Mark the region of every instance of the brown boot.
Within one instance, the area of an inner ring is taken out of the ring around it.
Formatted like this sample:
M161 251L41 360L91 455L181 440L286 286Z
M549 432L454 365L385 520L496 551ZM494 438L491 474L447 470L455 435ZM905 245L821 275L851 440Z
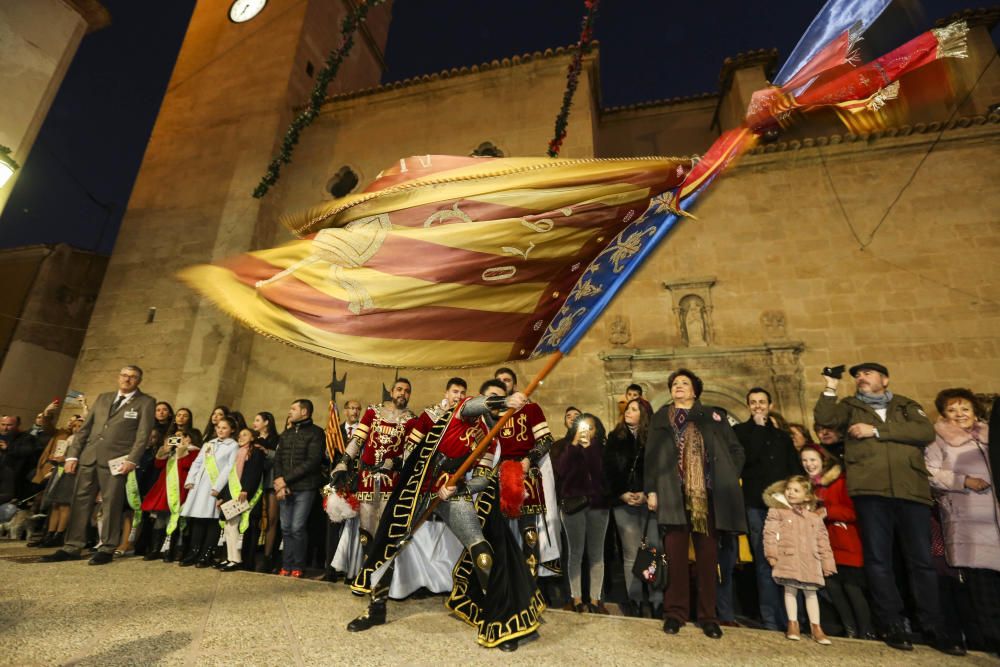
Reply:
M830 645L832 643L823 631L820 625L816 624L811 624L811 635L814 642L823 645Z
M789 620L788 623L787 630L785 635L787 639L795 641L799 641L801 639L799 625L798 621L793 621Z

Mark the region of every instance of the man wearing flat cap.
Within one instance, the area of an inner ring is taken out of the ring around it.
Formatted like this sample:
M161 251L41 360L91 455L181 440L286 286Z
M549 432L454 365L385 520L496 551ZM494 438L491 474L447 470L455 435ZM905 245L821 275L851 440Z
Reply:
M893 541L898 537L905 557L911 589L915 595L920 626L932 647L955 656L965 654L961 645L947 636L939 602L936 574L932 563L930 529L932 500L928 472L924 463L924 448L935 439L935 431L921 406L913 400L889 391L889 371L883 364L867 361L849 369L856 386L856 393L838 401L836 392L839 380L824 374L827 386L814 408L815 427L831 427L845 433L844 457L848 492L854 502L863 544L865 569L872 592L872 606L884 625L886 644L900 650L913 650L903 623L903 600L896 586L893 565Z

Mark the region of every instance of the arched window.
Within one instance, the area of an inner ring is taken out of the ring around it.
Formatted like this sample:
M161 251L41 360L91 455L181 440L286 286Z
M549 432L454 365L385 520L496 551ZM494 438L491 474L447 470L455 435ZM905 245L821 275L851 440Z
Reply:
M340 168L337 172L328 182L325 189L335 198L343 197L352 192L357 186L359 182L359 177L350 167L346 166Z
M471 156L500 157L504 157L504 153L491 142L482 142L471 154Z

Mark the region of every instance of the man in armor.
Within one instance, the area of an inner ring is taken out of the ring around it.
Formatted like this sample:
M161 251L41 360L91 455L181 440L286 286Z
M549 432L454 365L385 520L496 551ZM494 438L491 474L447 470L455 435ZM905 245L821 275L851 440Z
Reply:
M389 401L368 408L355 428L344 455L332 471L333 480L343 480L350 468L356 465L358 475L356 496L361 503L358 509L359 533L362 549L366 551L389 496L393 489L403 462L406 428L407 423L414 419L414 415L407 407L411 392L411 383L406 378L398 378L393 385Z
M467 383L462 377L452 377L447 381L444 397L439 403L428 407L417 417L407 424L407 438L405 456L409 456L414 447L419 444L430 431L434 424L461 401L466 398L467 388Z
M387 601L399 539L390 536L410 533L411 526L435 494L441 501L434 510L466 548L454 570L454 585L446 606L478 629L478 640L481 645L509 651L517 648L518 639L536 632L545 605L498 510L499 504L491 454L487 451L476 465L481 473L459 481L456 486L446 486L450 476L458 470L503 411L508 408L520 409L528 399L518 392L508 396L505 386L496 380L487 380L478 397L459 400L433 424L429 432L414 446L413 453L407 458L398 487L389 502L392 509L384 515L367 559L352 588L357 592L370 594L371 602L366 612L348 624L347 630L357 632L385 623Z
M499 449L498 466L509 460L520 461L524 472L524 486L526 494L522 504L518 524L525 559L533 575L537 577L540 563L539 518L546 515L546 499L543 487L543 479L539 464L552 447L553 440L543 412L536 403L526 402L501 429L494 445ZM517 376L511 368L501 367L495 371L494 377L505 385L509 396L517 392Z

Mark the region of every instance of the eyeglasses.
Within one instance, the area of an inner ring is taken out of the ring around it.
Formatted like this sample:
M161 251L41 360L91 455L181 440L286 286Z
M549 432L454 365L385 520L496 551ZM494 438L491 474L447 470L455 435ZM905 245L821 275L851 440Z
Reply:
M140 376L136 374L126 373L121 373L120 372L119 377L125 379L139 380Z

